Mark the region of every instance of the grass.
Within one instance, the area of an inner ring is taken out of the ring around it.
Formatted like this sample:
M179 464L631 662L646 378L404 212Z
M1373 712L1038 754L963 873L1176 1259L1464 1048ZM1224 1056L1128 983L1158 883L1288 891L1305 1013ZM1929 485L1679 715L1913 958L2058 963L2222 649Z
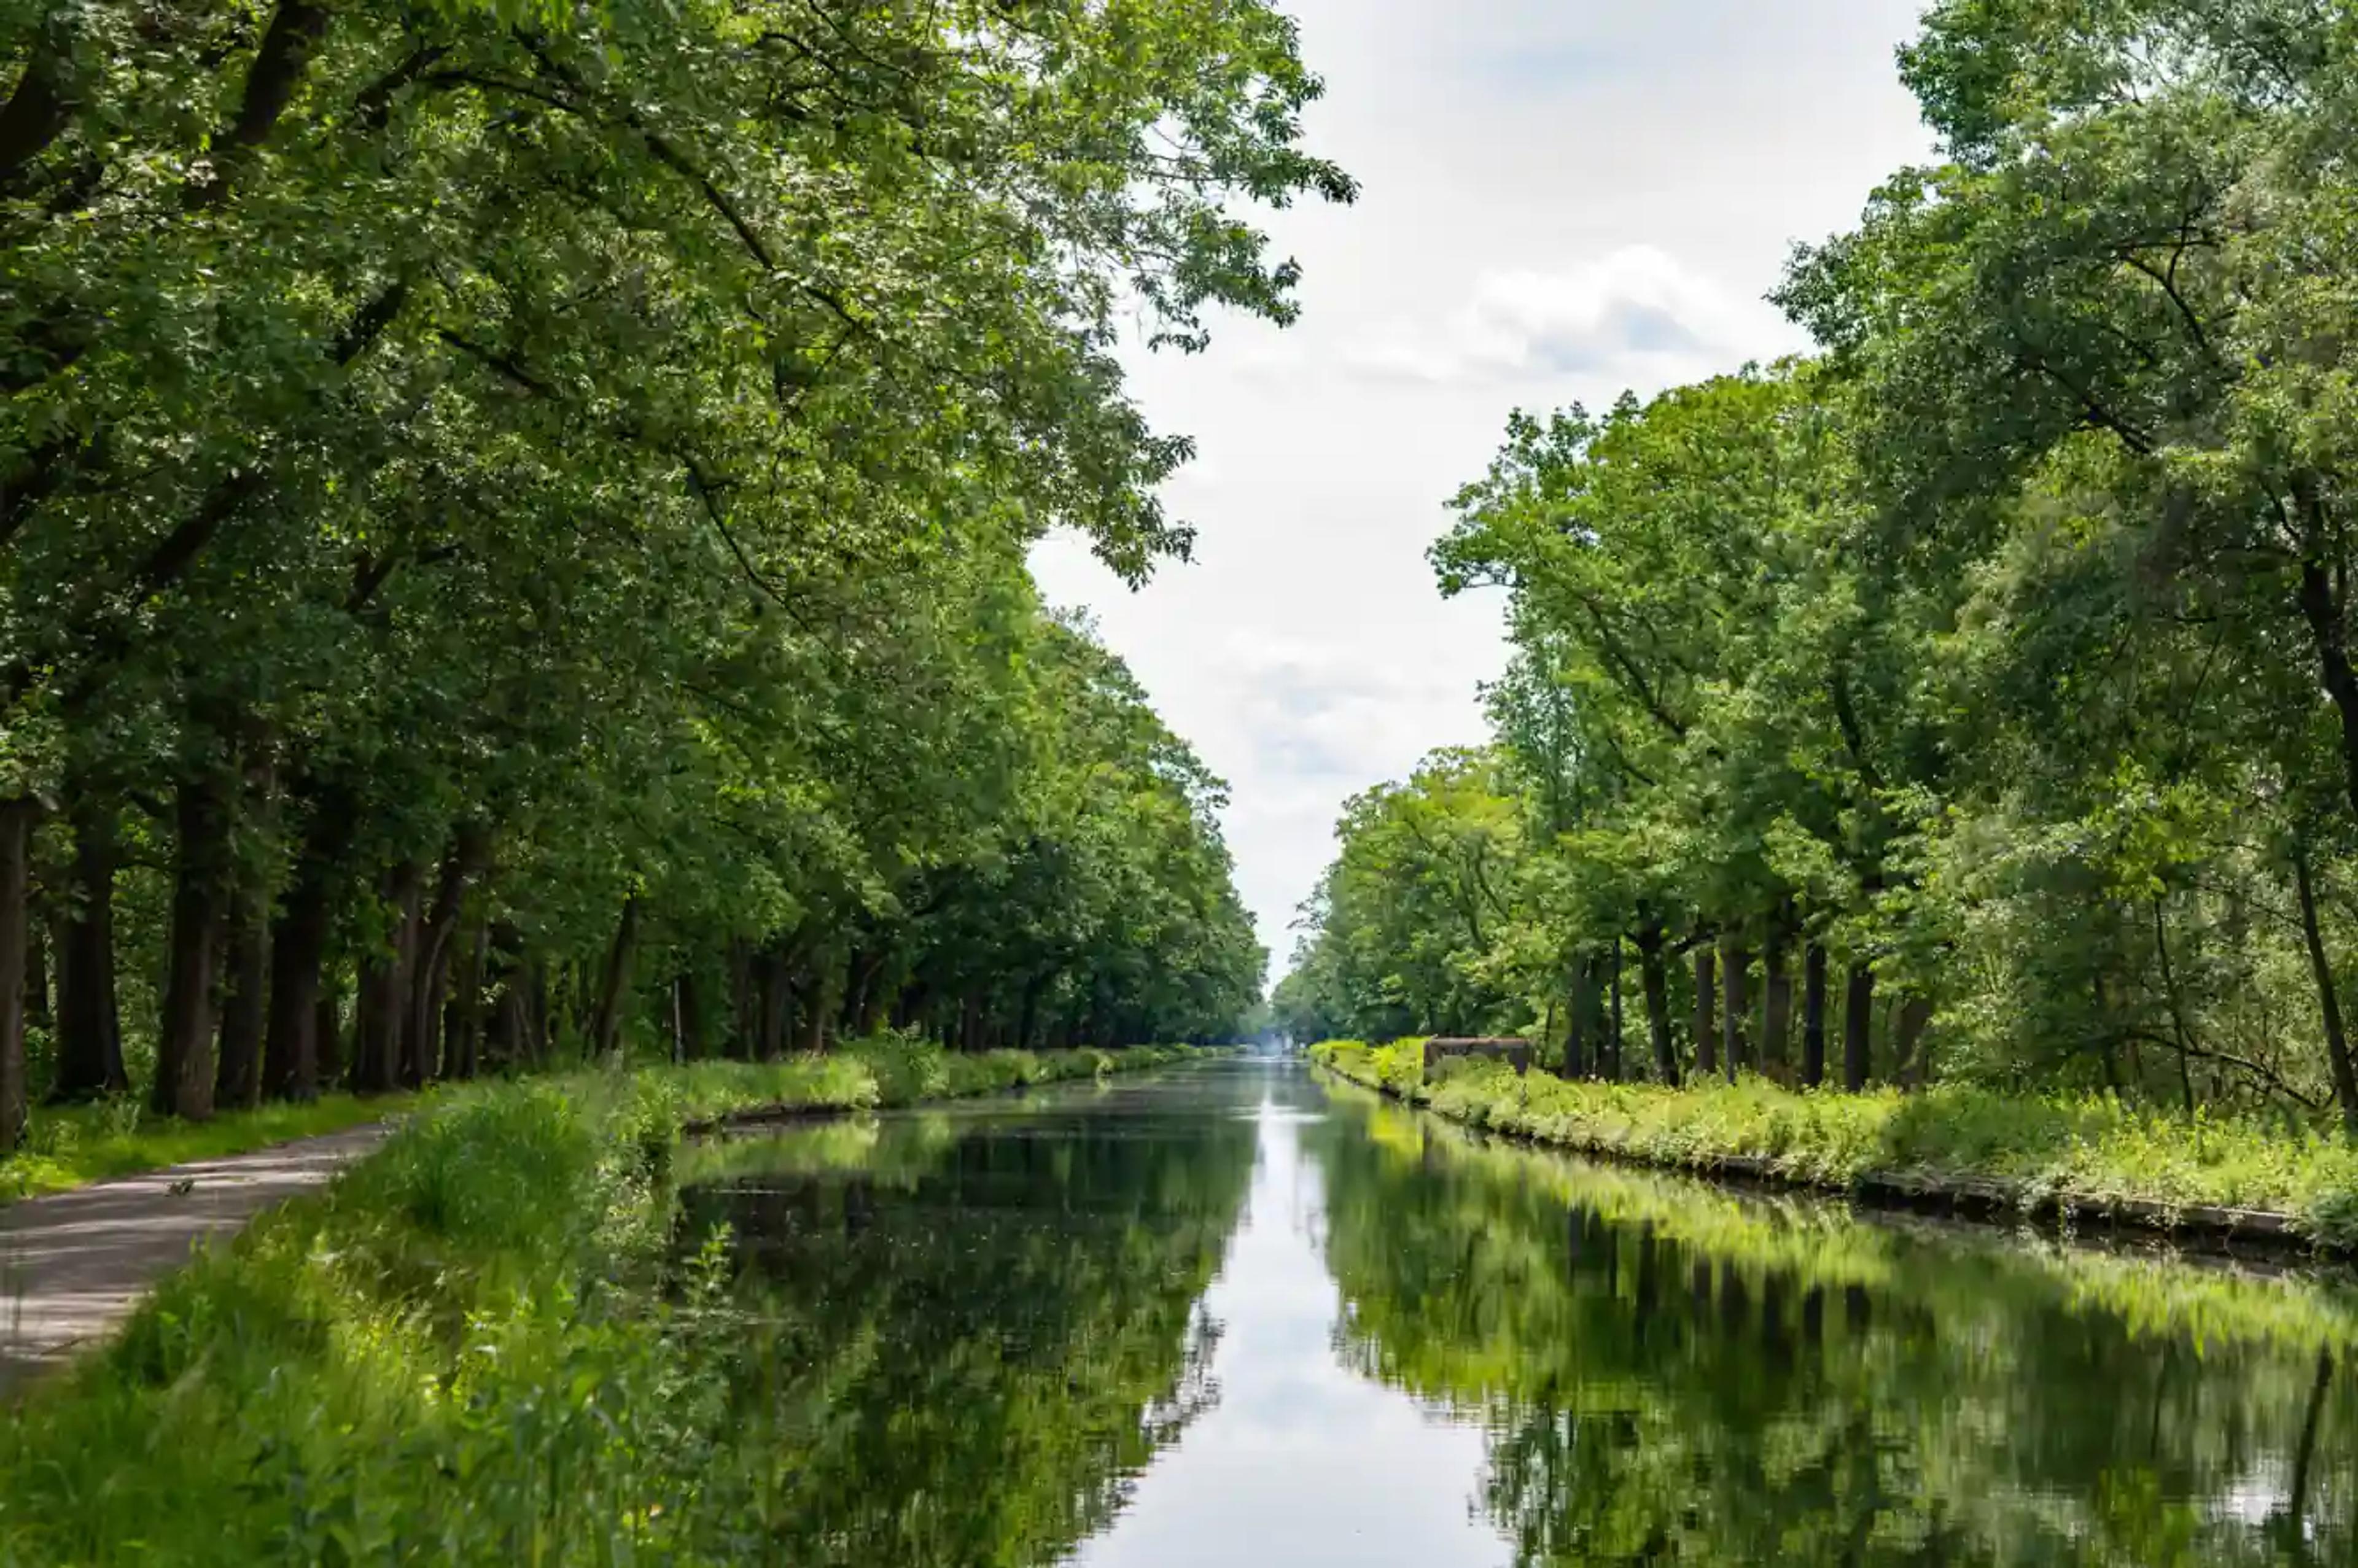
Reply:
M452 1088L429 1097L383 1146L315 1195L276 1210L159 1286L112 1344L29 1395L0 1434L0 1564L508 1562L518 1563L733 1563L758 1544L725 1538L731 1511L712 1506L716 1488L774 1474L777 1455L731 1426L725 1345L741 1345L745 1329L725 1303L725 1256L714 1247L682 1273L672 1264L670 1167L685 1123L756 1107L860 1108L1152 1066L1188 1054L1177 1048L952 1056L903 1040L857 1043L827 1058L606 1073Z
M1470 1124L1562 1147L1670 1167L1710 1172L1737 1162L1793 1184L1844 1191L1876 1176L1938 1185L1998 1182L2028 1206L2058 1202L2097 1209L2126 1202L2259 1210L2284 1215L2311 1245L2338 1251L2358 1250L2358 1148L2312 1128L2206 1115L2190 1121L2102 1098L2023 1098L1947 1085L1913 1094L1786 1090L1758 1078L1683 1087L1567 1081L1536 1069L1525 1077L1498 1064L1452 1061L1429 1083L1422 1073L1421 1040L1379 1046L1343 1040L1313 1046L1314 1058L1345 1076Z
M853 1043L829 1056L791 1058L773 1064L716 1062L694 1064L651 1076L649 1092L670 1096L691 1121L769 1108L852 1109L906 1104L924 1098L958 1097L1150 1065L1156 1048L1041 1053L1009 1051L956 1056L890 1038ZM339 1131L414 1109L418 1096L359 1097L334 1093L306 1103L282 1103L222 1114L202 1124L154 1115L140 1098L123 1097L87 1105L36 1108L20 1150L0 1159L0 1204L70 1189L110 1178L243 1153L294 1140Z
M153 1115L139 1099L126 1097L80 1106L35 1108L21 1148L0 1160L0 1204L81 1186L103 1179L241 1153L296 1139L339 1131L406 1110L413 1097L359 1098L337 1093L306 1103L282 1103L223 1114L201 1124Z

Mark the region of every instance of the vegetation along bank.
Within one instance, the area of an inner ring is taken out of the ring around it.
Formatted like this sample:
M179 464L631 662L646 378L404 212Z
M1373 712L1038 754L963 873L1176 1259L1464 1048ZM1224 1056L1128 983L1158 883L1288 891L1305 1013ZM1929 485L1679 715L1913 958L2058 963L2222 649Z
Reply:
M165 1283L113 1343L59 1379L34 1389L0 1434L0 1563L442 1561L728 1563L756 1560L780 1521L781 1450L810 1434L787 1431L800 1407L761 1395L808 1372L790 1325L751 1335L725 1299L726 1238L679 1238L675 1194L683 1126L739 1113L792 1107L849 1110L1155 1066L1197 1054L1187 1047L962 1054L892 1035L848 1044L827 1057L592 1073L448 1088L320 1195L277 1210Z
M1795 1092L1757 1076L1680 1087L1573 1079L1479 1060L1442 1060L1427 1076L1421 1040L1382 1045L1336 1040L1313 1046L1312 1058L1347 1078L1475 1126L1597 1155L1711 1173L1733 1173L1896 1201L1933 1200L1996 1214L2056 1213L2244 1240L2358 1252L2358 1152L2335 1134L2218 1114L2190 1122L2101 1097L2004 1095L1963 1085L1942 1085L1917 1093Z
M1439 1108L1566 1142L1854 1186L1915 1176L1997 1182L2005 1197L2269 1208L2311 1239L2350 1238L2358 1102L2349 1009L2358 965L2358 337L2353 144L2358 70L2348 5L1942 2L1899 57L1935 147L1874 190L1854 228L1797 252L1775 297L1813 351L1598 407L1517 412L1430 555L1442 592L1500 591L1513 657L1487 694L1491 734L1351 799L1274 1011L1293 1040L1524 1035L1556 1076L1512 1090L1490 1075L1421 1087Z
M1348 177L1301 146L1300 111L1320 94L1288 20L1263 4L689 6L274 2L253 5L14 7L0 28L0 1153L46 1136L36 1106L134 1098L180 1122L345 1088L363 1096L624 1055L768 1059L895 1027L968 1051L1231 1038L1259 998L1262 961L1217 823L1224 790L1082 622L1042 602L1025 553L1062 527L1132 583L1188 553L1192 532L1158 497L1191 445L1148 424L1114 351L1129 332L1192 351L1217 313L1289 322L1299 269L1238 215L1244 203L1352 198Z

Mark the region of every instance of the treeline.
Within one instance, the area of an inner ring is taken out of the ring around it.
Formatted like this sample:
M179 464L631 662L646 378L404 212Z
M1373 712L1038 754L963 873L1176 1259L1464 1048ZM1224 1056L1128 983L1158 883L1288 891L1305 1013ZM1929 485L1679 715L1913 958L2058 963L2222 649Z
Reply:
M1352 193L1341 173L1297 149L1297 111L1316 93L1286 21L1255 0L728 4L20 4L0 5L0 1147L18 1134L27 1099L146 1089L157 1109L190 1116L342 1079L367 1091L644 1043L763 1056L890 1022L968 1046L1221 1035L1254 1001L1261 965L1213 817L1221 787L1153 717L1119 662L1040 607L1022 559L1046 528L1078 527L1133 581L1189 543L1153 496L1187 446L1146 427L1110 354L1123 322L1192 351L1209 307L1289 319L1293 274L1228 204Z
M1952 0L1933 7L1902 63L1944 157L1884 185L1856 231L1797 254L1779 297L1823 351L1591 415L1517 416L1491 470L1455 499L1456 524L1433 553L1444 591L1505 586L1516 658L1489 697L1496 739L1353 802L1279 1011L1296 1036L1541 1029L1574 1073L1762 1072L1806 1083L1919 1083L1942 1074L2017 1087L2104 1088L2184 1108L2220 1102L2358 1118L2344 1008L2358 919L2358 684L2350 652L2358 392L2358 7L2289 0L2141 0L2103 5Z

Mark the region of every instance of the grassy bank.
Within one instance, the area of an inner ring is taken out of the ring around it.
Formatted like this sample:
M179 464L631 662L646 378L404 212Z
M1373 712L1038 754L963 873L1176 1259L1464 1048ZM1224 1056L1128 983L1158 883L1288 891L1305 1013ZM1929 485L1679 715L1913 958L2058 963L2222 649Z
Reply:
M1896 1196L1947 1195L1985 1206L2112 1216L2143 1224L2196 1223L2262 1235L2277 1229L2320 1248L2358 1251L2358 1151L2315 1129L2208 1116L2190 1121L2098 1098L2008 1097L1949 1085L1910 1095L1787 1091L1758 1079L1679 1088L1567 1081L1536 1070L1525 1078L1491 1063L1453 1063L1432 1083L1422 1074L1421 1041L1384 1046L1334 1041L1313 1047L1313 1058L1345 1076L1470 1124L1577 1151L1706 1173L1733 1172L1819 1188Z
M84 1185L96 1181L191 1162L226 1157L299 1138L344 1130L406 1109L411 1097L386 1097L369 1099L337 1093L303 1104L276 1104L223 1114L201 1124L152 1115L142 1101L129 1097L88 1105L35 1108L20 1149L0 1159L0 1204Z
M267 1105L197 1123L152 1114L142 1100L128 1097L88 1105L35 1108L21 1148L0 1159L0 1204L185 1162L222 1158L309 1136L330 1133L410 1111L419 1097L406 1095L370 1098L333 1093L307 1103ZM1138 1052L996 1052L970 1056L909 1049L883 1042L863 1042L838 1055L763 1064L719 1062L696 1064L649 1076L648 1092L676 1101L686 1120L709 1119L765 1109L844 1109L907 1104L928 1098L956 1098L1095 1073L1097 1056L1110 1057L1112 1071L1141 1064Z
M282 1208L165 1282L111 1346L28 1398L0 1437L0 1563L512 1561L517 1563L738 1562L748 1550L706 1506L719 1487L755 1488L777 1462L730 1417L730 1359L715 1348L745 1340L720 1292L721 1254L682 1276L673 1263L669 1170L683 1125L733 1112L789 1107L853 1108L1148 1067L1184 1054L1165 1049L958 1056L892 1040L850 1045L829 1058L591 1075L443 1091L319 1195Z

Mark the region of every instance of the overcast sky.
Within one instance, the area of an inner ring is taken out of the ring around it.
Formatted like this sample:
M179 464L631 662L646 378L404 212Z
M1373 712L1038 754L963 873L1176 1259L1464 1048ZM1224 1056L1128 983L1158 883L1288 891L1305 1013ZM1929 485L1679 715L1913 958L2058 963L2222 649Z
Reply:
M1314 149L1344 164L1364 187L1357 206L1274 214L1276 251L1303 262L1304 319L1288 331L1228 322L1203 356L1137 355L1133 386L1156 426L1196 437L1201 455L1167 490L1169 509L1198 528L1196 557L1132 595L1067 538L1043 543L1033 563L1050 601L1088 608L1172 724L1232 786L1226 830L1277 976L1287 966L1293 914L1331 855L1333 821L1347 795L1408 772L1427 750L1484 738L1478 687L1502 668L1501 603L1494 594L1443 602L1423 554L1447 524L1446 497L1483 471L1512 408L1608 404L1626 386L1646 393L1803 345L1763 298L1791 246L1850 225L1873 185L1930 145L1892 62L1920 0L1293 0L1306 59L1329 88L1307 122Z

